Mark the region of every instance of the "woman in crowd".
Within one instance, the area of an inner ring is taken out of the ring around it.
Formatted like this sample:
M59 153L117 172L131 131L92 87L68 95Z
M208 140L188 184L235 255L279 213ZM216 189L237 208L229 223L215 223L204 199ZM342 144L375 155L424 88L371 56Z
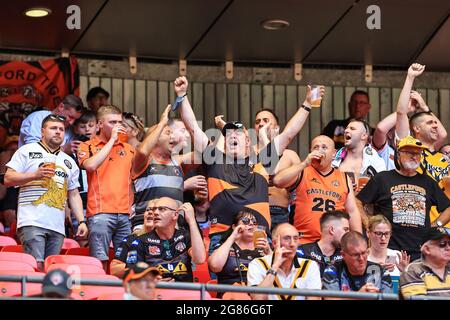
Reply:
M145 134L145 128L143 122L139 119L140 118L132 113L127 112L123 112L123 126L124 126L126 130L128 135L128 139L127 143L131 145L136 148L142 141Z
M225 236L225 240L212 254L208 260L209 270L217 274L218 284L232 284L237 283L242 285L246 285L246 280L248 264L255 258L270 254L271 250L267 238L258 238L254 240L254 233L257 227L257 222L255 217L252 213L242 210L233 218L233 224L227 232L229 237ZM218 293L218 297L222 296Z

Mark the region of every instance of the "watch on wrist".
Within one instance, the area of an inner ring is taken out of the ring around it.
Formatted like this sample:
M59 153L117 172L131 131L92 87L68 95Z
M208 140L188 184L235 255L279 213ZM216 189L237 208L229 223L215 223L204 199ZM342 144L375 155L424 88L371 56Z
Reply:
M86 221L84 220L80 221L79 222L78 224L80 225L83 224L83 223L87 225Z
M277 275L277 271L273 270L275 269L269 268L271 269L267 270L266 275L272 274L272 275L276 276Z
M443 223L441 221L437 220L436 221L436 225L439 227L443 227Z

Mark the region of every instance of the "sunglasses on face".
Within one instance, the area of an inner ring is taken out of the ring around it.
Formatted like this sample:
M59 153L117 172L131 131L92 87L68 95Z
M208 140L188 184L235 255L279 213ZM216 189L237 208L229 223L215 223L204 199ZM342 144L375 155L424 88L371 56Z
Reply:
M242 217L241 219L240 217L240 221L245 225L249 225L251 221L253 225L257 225L257 222L255 218L250 219L249 217Z
M441 248L450 247L450 240L444 241L446 240L442 240L438 242L438 247Z

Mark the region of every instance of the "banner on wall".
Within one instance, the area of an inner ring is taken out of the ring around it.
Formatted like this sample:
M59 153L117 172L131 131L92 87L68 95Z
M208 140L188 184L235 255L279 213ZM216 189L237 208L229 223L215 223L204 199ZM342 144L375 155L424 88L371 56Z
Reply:
M20 125L22 121L27 115L36 110L45 109L53 110L67 94L72 94L79 95L79 71L76 57L69 58L60 58L37 61L0 61L0 126L7 130L6 135L18 135L20 130Z

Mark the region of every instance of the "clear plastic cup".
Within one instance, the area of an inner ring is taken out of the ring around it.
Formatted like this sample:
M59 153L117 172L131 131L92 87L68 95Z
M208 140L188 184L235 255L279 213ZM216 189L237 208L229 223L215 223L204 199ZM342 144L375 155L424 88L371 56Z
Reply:
M322 98L320 95L320 88L323 86L319 85L312 85L311 88L311 107L315 107L316 108L320 107Z
M56 169L56 162L57 156L53 154L49 154L45 156L43 160L44 162L43 166L44 168L48 168L53 169L54 172ZM54 176L54 173L53 174Z
M129 142L128 141L128 134L121 132L119 132L118 135L118 140L123 143Z
M255 229L253 235L253 241L255 248L256 246L257 240L260 238L266 238L266 236L267 236L265 231L265 227L263 226L257 225L259 226L255 226Z

